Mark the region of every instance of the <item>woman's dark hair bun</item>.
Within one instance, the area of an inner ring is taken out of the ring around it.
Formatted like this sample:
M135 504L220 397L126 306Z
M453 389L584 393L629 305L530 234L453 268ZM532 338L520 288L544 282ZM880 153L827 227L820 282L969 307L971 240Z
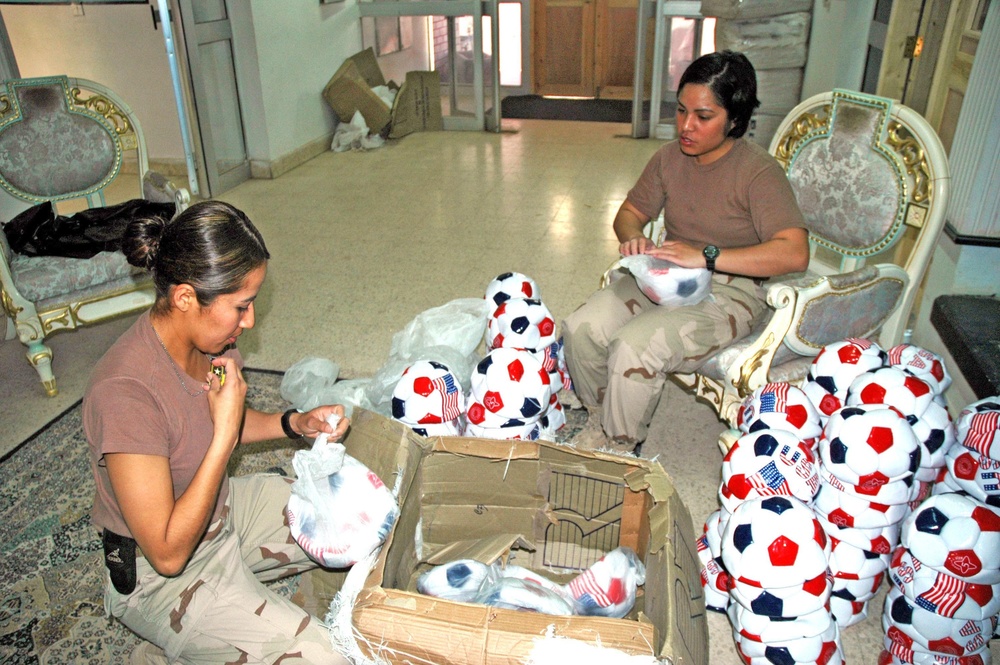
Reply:
M122 239L122 250L129 264L147 270L152 270L155 265L159 252L160 242L168 221L158 217L151 217L134 220L127 226Z

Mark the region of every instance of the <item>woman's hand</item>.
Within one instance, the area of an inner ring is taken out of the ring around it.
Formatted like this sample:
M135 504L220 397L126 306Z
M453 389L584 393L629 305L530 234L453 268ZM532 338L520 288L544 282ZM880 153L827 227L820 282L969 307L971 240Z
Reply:
M221 435L223 440L231 441L233 446L238 439L244 416L245 399L247 385L241 372L232 357L221 357L212 359L212 368L221 367L224 371L224 379L210 370L207 376L208 397L211 416L217 433Z
M706 261L702 250L680 241L665 241L658 247L652 246L645 253L656 258L668 261L680 267L687 268L706 268Z
M307 412L292 415L289 422L293 430L309 438L316 438L321 432L329 435L330 440L339 440L346 432L350 424L350 419L346 417L344 407L339 405L326 405L315 408ZM332 413L341 416L341 420L337 423L336 430L326 420Z

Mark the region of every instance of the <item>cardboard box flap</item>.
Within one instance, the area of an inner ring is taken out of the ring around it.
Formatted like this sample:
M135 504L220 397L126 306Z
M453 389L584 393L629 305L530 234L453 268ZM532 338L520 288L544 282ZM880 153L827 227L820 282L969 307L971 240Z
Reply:
M353 63L364 81L371 87L386 85L386 81L380 68L372 46L365 49L351 56L348 61Z
M434 452L443 452L502 460L525 459L533 460L539 458L539 443L534 441L506 440L502 441L489 439L464 437L438 437L432 440Z
M441 548L424 558L422 562L432 565L439 565L462 559L472 559L486 564L490 564L509 555L511 549L516 548L529 551L535 551L536 547L532 542L520 534L498 534L489 538L453 542Z
M411 71L406 73L406 78L394 101L392 112L392 124L389 138L399 138L416 131L443 131L443 117L440 86L440 73L436 71Z

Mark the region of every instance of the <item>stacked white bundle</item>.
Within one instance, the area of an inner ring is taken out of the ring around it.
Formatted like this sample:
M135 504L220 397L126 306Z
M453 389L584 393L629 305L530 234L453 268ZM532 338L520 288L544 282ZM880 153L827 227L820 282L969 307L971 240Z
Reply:
M902 530L902 546L894 553L890 577L894 585L886 599L882 619L885 649L879 663L960 663L964 665L986 664L990 662L989 641L996 630L1000 601L1000 511L960 492L930 496L905 520Z

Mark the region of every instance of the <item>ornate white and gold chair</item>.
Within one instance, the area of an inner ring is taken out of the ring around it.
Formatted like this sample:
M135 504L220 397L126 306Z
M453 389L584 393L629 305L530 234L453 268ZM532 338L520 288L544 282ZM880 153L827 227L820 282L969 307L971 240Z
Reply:
M5 81L0 89L0 220L7 222L24 209L47 202L79 207L81 199L88 208L104 207L106 190L118 177L135 180L131 197L174 204L178 212L189 204L188 190L175 188L163 175L149 170L145 142L139 123L129 106L107 87L88 80L59 76ZM0 231L0 299L9 322L7 337L17 336L27 348L27 358L37 372L48 396L58 394L51 366L52 351L43 341L56 331L72 329L149 307L155 295L148 274L127 264L121 252L102 252L89 259L22 255L12 251L6 234Z

